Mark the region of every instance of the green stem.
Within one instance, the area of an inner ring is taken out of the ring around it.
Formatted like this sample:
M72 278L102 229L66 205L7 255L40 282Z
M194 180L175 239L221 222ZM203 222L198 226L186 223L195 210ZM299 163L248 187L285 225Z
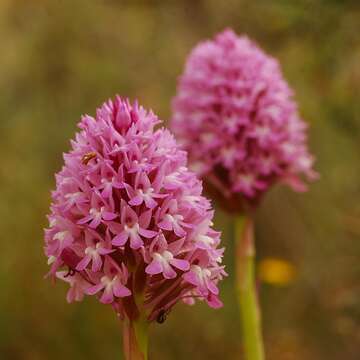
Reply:
M148 360L148 322L144 319L137 319L136 321L132 321L127 318L123 320L123 341L125 360Z
M246 360L264 360L264 349L261 328L261 321L260 308L258 302L256 291L254 269L255 252L254 239L254 230L253 219L249 216L235 218L236 253L236 259L237 291L242 323L242 328L245 356Z

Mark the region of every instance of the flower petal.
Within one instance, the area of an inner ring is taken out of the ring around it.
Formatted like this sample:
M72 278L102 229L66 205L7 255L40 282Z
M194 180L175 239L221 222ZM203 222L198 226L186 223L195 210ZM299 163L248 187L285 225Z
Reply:
M118 215L112 212L106 211L105 210L102 214L103 219L107 221L109 221L115 219L117 216Z
M114 298L112 290L110 287L106 287L101 297L100 298L100 302L104 303L105 304L109 304L113 302L114 300Z
M87 255L77 264L76 269L76 270L81 271L85 269L90 262L91 261L91 257Z
M139 248L144 245L143 241L138 234L130 234L130 247L135 250Z
M139 234L145 237L146 238L151 238L155 237L158 233L159 232L154 231L141 228L139 228Z
M158 223L158 227L164 230L168 230L169 231L173 230L173 223L172 223L167 219L166 218L164 219L160 222Z
M93 255L92 264L92 269L90 269L94 272L96 272L100 270L102 266L102 260L100 255L98 254L100 253L96 253Z
M127 203L132 206L136 206L141 205L143 201L143 197L142 197L139 195L136 196L131 198L131 200Z
M119 281L117 281L113 286L113 291L115 296L120 297L126 297L131 295L131 291L126 287Z
M104 285L101 283L100 283L96 285L88 288L88 289L85 290L85 293L89 295L93 295L97 293L104 288Z
M95 217L90 223L89 225L90 227L95 229L96 228L97 228L101 221L101 219L99 217Z
M122 231L122 232L114 237L112 241L112 244L118 246L122 246L127 242L129 235L124 231Z
M158 261L154 259L146 268L145 271L148 274L153 275L161 273L163 271L162 264Z
M174 259L170 260L170 264L174 266L175 267L180 270L185 271L189 270L190 266L190 264L187 260L172 258Z
M177 275L177 274L174 270L169 264L170 263L164 263L163 266L163 273L165 278L168 279L172 279L176 277Z
M196 275L193 271L189 271L183 275L184 280L185 280L191 284L195 286L198 286L199 280L198 282L198 277Z

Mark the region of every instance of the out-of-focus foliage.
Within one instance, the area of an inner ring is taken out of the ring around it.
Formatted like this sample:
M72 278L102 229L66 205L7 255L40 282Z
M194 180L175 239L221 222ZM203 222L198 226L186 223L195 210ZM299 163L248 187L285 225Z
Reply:
M264 327L268 360L358 359L360 351L360 201L360 111L359 107L360 81L360 7L358 1L310 0L287 1L191 0L179 1L51 0L1 0L0 5L1 52L0 57L0 238L0 358L12 360L57 359L104 359L121 358L121 337L120 326L110 307L102 306L90 298L80 304L67 305L65 299L66 285L53 286L42 278L47 269L42 251L44 225L54 181L53 175L62 165L61 153L69 148L69 140L82 113L93 113L97 105L115 93L137 99L165 119L169 118L171 98L186 56L193 45L228 26L240 33L246 33L282 62L285 75L296 91L302 114L310 123L311 148L318 158L317 166L322 178L303 196L279 187L269 194L262 206L257 218L257 242L259 258L282 258L294 266L296 275L286 286L277 287L275 282L261 285ZM222 290L225 307L217 312L200 305L193 307L178 306L165 323L153 328L150 353L151 359L240 359L241 344L231 275L224 283ZM231 222L218 211L217 227L223 229L228 271L232 274Z

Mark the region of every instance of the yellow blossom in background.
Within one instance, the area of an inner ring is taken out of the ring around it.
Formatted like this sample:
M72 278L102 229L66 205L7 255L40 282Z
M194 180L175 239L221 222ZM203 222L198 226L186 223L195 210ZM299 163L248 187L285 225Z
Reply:
M294 280L296 276L296 269L294 265L288 261L283 259L275 258L265 258L259 262L258 269L258 275L261 281L272 285L279 286L285 286L291 284Z

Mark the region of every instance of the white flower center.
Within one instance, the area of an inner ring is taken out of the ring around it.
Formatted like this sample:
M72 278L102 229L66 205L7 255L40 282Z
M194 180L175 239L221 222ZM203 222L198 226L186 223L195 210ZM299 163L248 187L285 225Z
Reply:
M234 116L227 116L224 120L226 124L227 128L232 130L236 128L237 124L237 118Z
M174 224L174 223L177 224L178 222L183 220L183 216L178 214L175 215L167 214L166 213L165 217L167 220Z
M223 157L227 160L232 160L234 157L236 153L236 152L235 148L231 147L223 148L221 152Z
M206 144L211 143L214 141L215 137L215 135L211 133L204 133L206 134L202 134L201 137L202 141Z
M127 233L134 236L138 234L139 230L139 224L137 223L135 223L131 225L125 225L125 227L124 228Z
M56 233L53 239L55 239L61 242L64 241L65 237L71 233L67 230L66 230L64 231L63 231Z
M107 186L112 185L115 179L113 176L110 180L106 179L101 179L101 183L105 185L103 186Z
M49 222L49 227L54 227L58 222L56 218L52 218Z
M72 179L69 177L64 177L61 181L60 185L61 183L61 185L68 184L72 182Z
M194 204L195 204L200 201L200 198L197 196L189 195L185 195L183 198L183 200L189 203Z
M166 250L165 251L160 254L161 253L154 253L153 256L154 259L163 264L168 264L173 258L173 254L170 252Z
M273 117L275 117L279 116L280 112L280 110L278 106L272 105L270 106L268 106L265 111L266 111L266 113Z
M304 156L302 156L298 158L298 162L301 168L305 169L310 168L312 164L312 160L308 157Z
M85 249L85 253L86 255L90 255L92 257L97 254L97 250L98 248L96 245L96 248L92 247L88 247Z
M135 159L133 163L136 165L137 165L141 168L145 166L146 166L146 165L148 162L148 158L144 158L140 161L136 160Z
M254 176L250 174L242 174L244 175L240 175L238 178L244 185L251 186L254 182Z
M168 262L172 260L173 258L173 254L170 252L166 250L162 253L162 257Z
M143 189L139 189L138 192L138 194L144 198L148 198L146 199L152 198L152 194L154 191L155 190L152 187L148 188L148 189L144 191Z
M196 265L192 265L191 268L191 269L197 276L200 282L203 284L205 283L205 280L211 276L211 274L210 270L206 269L202 269L200 266Z
M264 126L259 126L257 127L256 128L256 132L259 137L264 138L269 134L270 130L268 127Z
M207 245L212 245L214 241L214 239L209 236L205 235L200 235L196 237L196 241L201 242Z
M69 199L74 200L80 196L81 194L82 196L82 192L76 192L72 193L69 193L65 195L65 198Z
M49 265L50 265L55 262L57 258L55 256L51 255L52 256L49 256L47 263Z
M104 207L101 207L100 210L99 210L95 208L91 208L89 212L93 217L97 219L101 219L102 215L103 210L104 212Z
M113 278L111 278L107 276L103 276L101 279L101 283L107 288L105 289L112 289L113 285L116 281L117 280L117 276L116 276Z
M287 155L291 155L295 153L296 149L296 148L293 144L289 143L284 143L282 146L283 150Z

